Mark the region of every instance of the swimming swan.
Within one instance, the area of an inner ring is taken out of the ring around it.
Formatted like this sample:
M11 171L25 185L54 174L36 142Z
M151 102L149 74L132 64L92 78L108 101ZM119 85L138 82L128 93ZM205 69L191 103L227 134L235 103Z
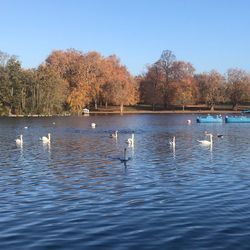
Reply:
M169 142L170 146L175 147L175 137L174 135L172 141L170 140Z
M118 135L118 131L116 129L115 133L113 133L109 136L112 138L113 138L117 139Z
M95 123L91 123L91 127L94 128L96 127L96 124Z
M20 138L21 139L18 138L15 140L17 145L22 145L23 143L23 136L21 133Z
M50 143L51 138L50 133L48 133L48 137L44 136L41 138L39 139L43 141L43 143Z
M131 138L128 138L127 141L128 144L130 144L128 145L133 147L134 145L134 133L132 133Z
M207 134L205 135L209 136L209 140L198 140L199 143L203 145L212 145L213 141L212 137L213 139L213 135L211 134Z

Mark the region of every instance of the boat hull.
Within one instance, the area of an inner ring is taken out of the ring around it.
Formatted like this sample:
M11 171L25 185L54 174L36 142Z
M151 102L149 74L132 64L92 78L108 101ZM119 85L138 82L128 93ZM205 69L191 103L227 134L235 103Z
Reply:
M203 117L197 117L197 123L222 123L223 121L222 117L220 116L213 116L209 115L205 117L201 116Z
M226 117L225 118L225 122L228 123L250 123L250 117L242 116L231 116L233 117L228 116Z

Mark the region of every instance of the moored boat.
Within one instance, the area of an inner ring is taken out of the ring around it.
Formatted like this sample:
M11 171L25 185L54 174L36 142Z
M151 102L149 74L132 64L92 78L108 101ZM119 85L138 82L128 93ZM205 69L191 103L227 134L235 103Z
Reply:
M242 116L226 116L225 118L225 122L228 123L250 123L250 117L241 115Z
M83 110L84 115L85 114L89 114L89 109L85 108Z
M209 114L206 116L201 116L197 117L197 123L222 123L223 121L222 117L221 115L217 115L213 116Z
M250 113L250 109L246 109L248 110L243 110L240 112L245 113Z

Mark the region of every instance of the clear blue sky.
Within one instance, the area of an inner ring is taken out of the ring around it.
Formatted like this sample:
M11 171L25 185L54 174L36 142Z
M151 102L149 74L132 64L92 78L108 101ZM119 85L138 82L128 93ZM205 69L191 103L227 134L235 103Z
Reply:
M153 63L159 58L162 51L166 49L173 51L177 59L191 62L198 72L209 71L214 68L224 74L228 68L235 67L250 71L250 0L0 0L0 21L1 25L0 34L0 50L19 57L22 62L23 67L36 67L45 60L52 50L74 48L84 52L95 50L105 56L116 54L127 67L132 74L136 75L145 71L145 65Z

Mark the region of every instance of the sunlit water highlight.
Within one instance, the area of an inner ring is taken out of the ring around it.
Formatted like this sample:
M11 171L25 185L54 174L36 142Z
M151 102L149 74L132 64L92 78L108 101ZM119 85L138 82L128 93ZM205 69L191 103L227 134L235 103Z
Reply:
M196 124L194 115L183 115L163 114L161 115L105 115L82 117L18 118L0 118L0 233L0 241L1 249L175 249L249 249L250 227L250 124ZM205 139L205 131L214 134L213 147L202 146L196 141ZM130 147L124 142L131 136L132 132L136 133L134 147ZM44 144L38 139L51 132L51 144ZM127 156L131 158L126 165L119 160L127 147ZM23 133L23 146L17 146L14 141ZM175 149L169 145L169 140L176 135L176 145ZM119 130L117 139L108 136L116 130ZM191 126L186 123L187 119L193 120ZM217 138L216 134L224 134L223 138ZM96 123L96 128L91 128L91 122Z

